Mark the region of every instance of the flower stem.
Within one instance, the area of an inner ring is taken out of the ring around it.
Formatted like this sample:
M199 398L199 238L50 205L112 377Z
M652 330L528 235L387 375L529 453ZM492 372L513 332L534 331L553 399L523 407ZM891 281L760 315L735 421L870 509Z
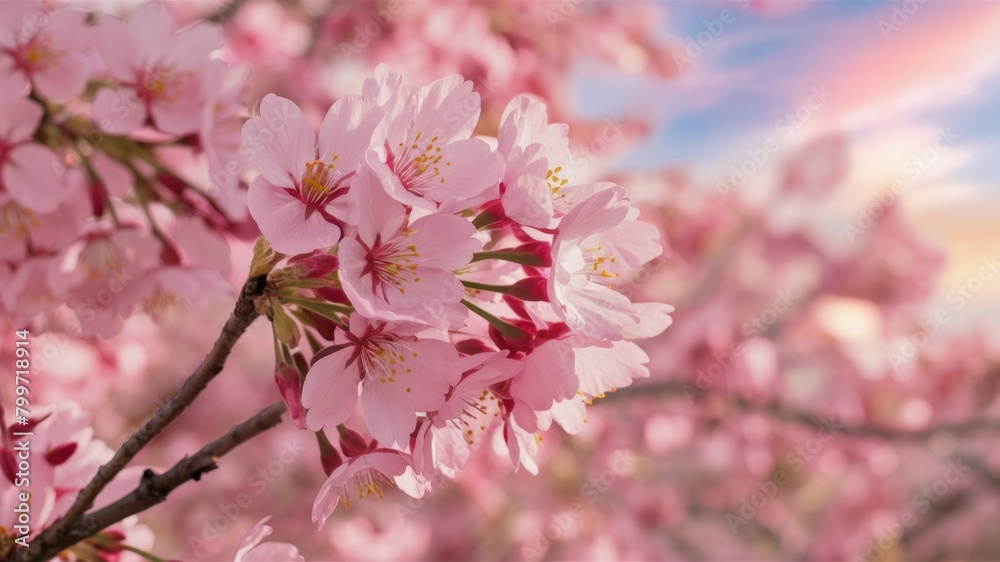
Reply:
M529 337L528 333L514 325L494 316L466 299L460 301L473 312L482 317L499 331L507 337L520 340Z
M510 290L511 286L503 286L486 284L470 281L462 280L462 284L467 288L491 292L501 293L505 294Z
M492 251L474 253L471 263L492 259L507 261L529 266L538 267L546 267L552 265L542 257L534 253L504 250Z

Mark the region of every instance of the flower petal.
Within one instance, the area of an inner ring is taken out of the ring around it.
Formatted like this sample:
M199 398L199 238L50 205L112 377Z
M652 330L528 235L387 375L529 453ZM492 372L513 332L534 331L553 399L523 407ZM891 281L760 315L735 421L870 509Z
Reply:
M522 371L512 380L510 390L512 396L535 411L545 411L551 408L554 402L572 398L578 389L579 381L574 370L575 358L572 348L559 340L550 340L537 347L524 358Z
M552 301L553 308L569 327L584 337L595 340L621 340L624 327L633 325L639 320L633 306L627 297L605 286L589 282L581 285L571 285L554 282L555 276L550 281L549 292L550 296L555 295Z
M441 153L442 162L451 164L439 166L441 177L432 179L432 185L422 191L426 196L442 205L451 202L458 202L471 200L491 187L497 185L503 172L502 162L486 142L480 139L465 139L443 146Z
M142 66L133 60L137 52L137 42L124 22L111 16L105 16L100 19L99 28L99 48L101 57L104 61L109 73L115 78L122 81L131 81L136 79L137 70Z
M32 78L35 86L42 96L56 102L64 102L81 93L89 76L90 68L88 59L81 53L70 53L59 58L58 62L54 65L34 74Z
M395 236L403 226L406 216L405 208L386 193L382 183L374 170L365 164L358 172L358 176L353 179L348 197L350 202L348 214L350 223L357 224L359 239L370 247L380 238L383 243Z
M369 430L378 442L387 447L405 447L409 441L409 437L416 427L416 415L415 410L405 391L405 387L401 387L399 383L383 383L366 381L362 396L365 414L365 419Z
M16 144L30 139L37 129L44 114L42 107L36 103L25 98L15 98L0 103L0 138L8 145Z
M287 254L301 254L317 249L330 247L340 241L341 231L337 225L327 221L320 212L313 212L307 216L308 207L281 187L272 184L263 177L257 177L252 181L247 193L247 202L251 214L264 236L276 251Z
M7 162L3 167L2 180L12 197L25 207L38 212L46 213L54 211L60 203L72 195L74 189L80 187L78 170L68 169L62 164L57 156L48 148L34 143L28 143L17 146L9 153Z
M248 150L264 177L272 184L283 187L292 187L297 184L305 170L305 164L316 159L316 136L311 124L298 106L292 101L269 93L261 102L259 115L247 121L243 129L243 138Z
M335 352L316 361L307 374L302 389L301 405L307 409L306 424L310 430L317 431L325 427L333 427L347 420L353 413L358 401L360 376L356 362L348 364L352 351L348 348Z
M354 170L363 162L365 154L371 145L373 133L381 121L383 114L382 109L373 107L371 103L366 103L360 95L350 94L340 98L331 106L320 127L318 142L319 160L328 163L334 163L337 168L346 172Z
M510 183L506 185L506 189L502 196L502 203L505 215L522 225L543 228L549 227L553 214L553 195L547 182L540 177L523 175L516 178Z
M160 2L150 2L135 9L130 15L125 23L128 34L136 40L133 46L134 50L128 52L136 68L150 68L159 62L174 37L175 21L169 11Z
M431 214L416 220L409 226L406 241L415 247L420 256L417 260L421 267L431 267L446 271L452 271L468 265L472 259L474 253L482 250L482 242L474 237L476 229L469 220L452 215L440 214Z
M414 135L418 132L423 132L422 140L438 137L439 146L470 137L480 116L480 95L473 91L473 83L458 75L452 75L432 82L414 93L412 100L413 121L411 130Z
M633 379L649 377L649 372L646 366L650 358L636 343L625 341L616 341L610 347L596 346L575 348L576 366L576 373L579 378L579 387L582 392L591 397L600 395L632 384Z

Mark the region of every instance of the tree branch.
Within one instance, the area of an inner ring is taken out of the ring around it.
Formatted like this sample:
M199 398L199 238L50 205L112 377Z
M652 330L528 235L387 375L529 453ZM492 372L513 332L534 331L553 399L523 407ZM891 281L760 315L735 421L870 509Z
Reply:
M143 511L165 500L170 492L190 480L199 481L202 475L216 469L218 460L239 445L279 424L286 409L284 402L277 402L259 411L256 415L233 427L220 438L206 445L195 454L184 458L165 473L158 475L149 470L144 473L138 487L130 493L112 504L85 516L48 545L35 545L29 550L26 558L28 562L40 562L81 541L125 518Z
M93 504L94 499L133 458L141 450L167 427L205 389L207 385L222 369L234 345L259 314L255 307L254 300L263 293L266 286L266 275L248 278L244 285L235 306L220 335L203 361L177 392L138 430L117 450L112 459L102 466L94 477L80 492L70 509L59 519L36 537L22 559L37 558L37 552L48 552L54 544L62 544L68 530Z

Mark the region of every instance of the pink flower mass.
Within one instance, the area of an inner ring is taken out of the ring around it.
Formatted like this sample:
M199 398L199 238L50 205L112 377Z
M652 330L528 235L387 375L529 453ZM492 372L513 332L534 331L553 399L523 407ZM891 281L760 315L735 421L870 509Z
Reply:
M4 0L0 7L0 363L0 562L421 560L990 560L1000 556L993 523L1000 514L997 307L995 155L997 7L974 3L659 2L526 2L519 0L366 0L102 1Z

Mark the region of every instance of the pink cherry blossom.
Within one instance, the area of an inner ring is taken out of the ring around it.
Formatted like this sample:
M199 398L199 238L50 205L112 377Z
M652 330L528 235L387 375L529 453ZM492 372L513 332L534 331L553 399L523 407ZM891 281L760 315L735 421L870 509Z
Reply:
M415 466L425 475L436 470L452 478L468 463L473 448L479 446L492 431L503 422L504 411L501 399L490 388L508 380L521 370L520 362L506 358L507 351L481 353L461 358L463 377L450 391L444 403L430 418L431 422L420 426L413 449Z
M283 65L300 55L308 47L309 37L307 26L301 19L294 16L282 6L266 0L255 0L242 4L232 19L232 26L227 31L227 48L242 60L252 63L261 70L269 69L284 70Z
M605 342L599 342L576 336L572 336L563 341L573 348L575 372L579 383L579 394L582 399L601 398L606 394L631 385L635 379L650 377L648 366L649 357L638 344L631 340L650 338L655 337L667 329L672 323L670 313L674 310L672 306L661 303L632 303L640 320L636 323L623 329L624 340ZM564 403L562 407L567 409L570 405Z
M210 53L223 45L223 38L218 25L201 23L178 32L172 16L159 2L151 2L138 8L124 21L111 17L102 17L99 25L100 51L111 77L118 81L118 87L101 89L94 100L93 115L96 123L106 132L119 135L127 134L144 125L149 117L162 132L180 135L197 131L202 113L201 82L208 66Z
M473 84L459 76L452 76L435 81L410 95L410 88L402 76L381 64L364 86L364 98L385 108L385 123L378 137L378 158L368 157L369 162L390 195L402 203L425 209L452 212L470 207L499 182L502 171L502 162L483 140L469 138L480 115L479 95L473 91Z
M491 414L496 413L499 403L489 390L491 386L504 382L518 373L522 368L519 362L507 358L507 351L486 352L460 358L463 371L462 379L453 387L444 403L437 411L433 418L436 424L440 426L449 421L454 421L462 425L472 427L466 420L488 412Z
M62 103L81 93L89 76L90 64L85 52L89 47L94 37L93 30L85 23L89 13L83 10L60 8L46 10L41 3L30 0L11 0L0 4L0 35L6 40L0 47L0 68L12 67L16 82L24 83L30 81L33 87L42 97Z
M298 553L298 549L291 544L271 542L261 543L265 538L273 533L273 529L266 524L272 517L268 516L259 521L242 535L232 560L234 562L263 562L272 561L305 562L305 558Z
M119 308L119 299L139 277L143 273L154 268L159 262L160 245L156 240L137 229L123 229L111 232L103 231L94 232L75 243L66 247L59 255L59 275L53 276L53 286L68 293L67 303L76 316L80 332L85 336L111 337L120 330L124 310Z
M63 301L64 295L51 281L57 267L56 258L49 256L38 256L22 261L15 269L0 264L0 296L9 316L13 318L26 319L54 308Z
M31 419L30 437L14 437L9 431L22 431L29 428L21 426L8 426L0 407L0 463L3 467L2 479L14 483L17 477L9 471L13 466L14 448L18 441L25 441L29 443L33 461L30 467L30 477L32 497L32 533L36 534L65 512L79 491L103 463L110 459L112 451L104 442L93 438L90 414L83 411L75 402L65 402L46 412L39 411L37 417ZM7 518L13 515L13 508L4 512L0 519L0 527L13 528ZM23 490L22 487L6 486L0 502L6 506L8 491ZM0 540L5 538L0 530Z
M313 430L336 426L351 417L361 394L364 405L368 429L379 442L387 446L405 446L416 427L417 412L431 411L440 407L451 384L457 382L461 374L457 351L450 344L439 340L415 337L421 327L402 323L373 323L357 312L351 315L349 331L338 330L333 348L314 363L307 376L302 390L302 405L307 408L306 425Z
M312 126L301 111L292 101L271 94L261 101L260 115L248 121L243 130L243 138L261 173L249 186L248 203L251 214L274 249L282 253L297 254L331 246L340 240L342 217L336 217L335 203L348 192L352 178L356 175L382 113L356 95L343 97L330 108L320 128L318 140Z
M441 328L460 327L468 312L460 302L464 295L462 285L453 272L469 263L482 244L474 237L475 227L466 219L446 214L430 214L411 221L405 207L386 194L370 167L360 169L352 195L352 209L356 209L357 238L344 238L338 251L342 262L340 279L344 289L353 304L368 317L389 321L398 320L414 321Z
M629 214L629 201L620 187L600 191L575 207L562 219L552 245L553 270L549 280L549 295L556 313L574 330L586 337L595 340L621 340L623 328L638 322L639 318L628 298L613 290L615 280L624 272L641 265L660 254L662 248L654 241L658 236L653 226L627 219Z
M505 162L503 202L506 215L523 225L548 227L554 211L553 196L569 182L573 172L573 166L568 137L569 126L562 124L548 124L546 105L522 95L512 100L505 109L498 135L498 153L504 157Z
M8 194L0 193L0 241L4 242L0 247L0 258L13 263L18 263L27 257L29 240L35 250L54 250L65 247L78 235L89 216L88 202L85 194L81 191L75 191L51 213L37 213L19 204Z
M0 102L0 187L21 205L31 210L45 213L54 211L61 202L69 198L79 186L82 179L79 170L67 169L52 150L31 140L43 116L43 107L25 98L15 98Z
M562 341L553 339L540 344L523 358L521 371L511 380L510 393L513 398L534 411L545 411L552 407L554 402L573 397L579 388L579 381L574 368L575 360L573 349Z
M412 458L407 454L393 449L377 449L353 458L333 471L320 489L313 506L312 520L322 526L341 501L348 508L353 502L371 496L384 497L384 486L393 484L395 479L403 477L407 472L412 472ZM404 492L410 491L408 487L402 486Z

